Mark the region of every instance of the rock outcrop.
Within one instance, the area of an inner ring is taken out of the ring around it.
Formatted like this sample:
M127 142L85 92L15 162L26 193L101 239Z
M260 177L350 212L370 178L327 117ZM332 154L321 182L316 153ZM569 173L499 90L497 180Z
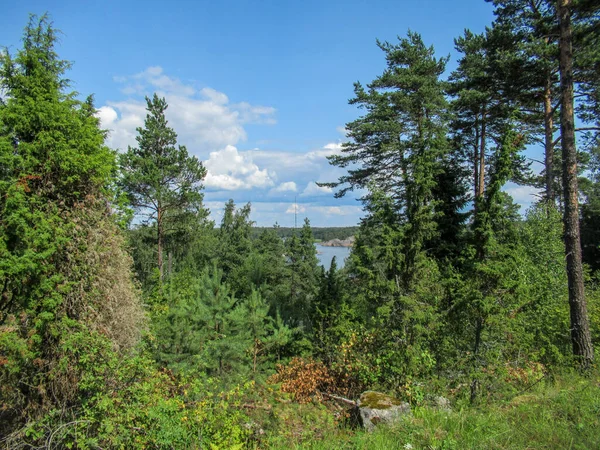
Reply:
M411 415L410 405L391 396L381 393L373 391L366 391L361 395L357 405L363 427L368 431L372 431L378 423L391 424L397 422L407 415Z

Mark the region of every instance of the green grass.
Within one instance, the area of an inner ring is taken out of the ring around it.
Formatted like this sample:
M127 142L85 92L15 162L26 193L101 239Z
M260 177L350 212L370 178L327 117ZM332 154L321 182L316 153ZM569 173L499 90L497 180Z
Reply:
M505 402L476 407L467 407L450 412L439 411L429 408L415 408L413 417L394 427L379 428L373 433L343 429L331 429L314 440L291 441L283 442L274 438L265 448L298 449L386 449L441 449L445 450L462 449L600 449L600 385L596 378L588 379L572 376L547 382L526 393Z

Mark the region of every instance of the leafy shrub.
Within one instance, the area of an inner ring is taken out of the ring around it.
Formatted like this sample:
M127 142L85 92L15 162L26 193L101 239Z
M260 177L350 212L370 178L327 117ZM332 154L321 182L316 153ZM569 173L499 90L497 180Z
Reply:
M322 392L328 392L334 385L334 380L326 366L322 363L311 359L307 359L296 357L291 360L288 365L277 365L277 373L270 377L269 382L274 383L280 383L282 391L293 395L296 401L300 403L305 403L315 400L322 400L323 397Z

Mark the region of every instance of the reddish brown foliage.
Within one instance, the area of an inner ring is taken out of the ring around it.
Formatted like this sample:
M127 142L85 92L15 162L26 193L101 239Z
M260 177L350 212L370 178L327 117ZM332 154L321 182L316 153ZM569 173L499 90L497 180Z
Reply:
M295 358L287 365L278 365L276 374L271 377L269 381L273 383L281 383L281 391L293 394L296 400L300 403L306 403L315 400L323 400L322 392L328 392L334 387L334 380L326 366L322 363L311 359Z

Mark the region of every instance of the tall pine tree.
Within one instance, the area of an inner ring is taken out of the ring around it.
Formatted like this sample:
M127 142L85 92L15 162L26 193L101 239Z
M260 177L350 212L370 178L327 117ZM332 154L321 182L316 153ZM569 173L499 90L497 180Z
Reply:
M401 283L405 289L410 289L420 259L428 244L438 233L435 191L438 177L444 170L444 157L449 149L446 133L446 101L441 76L445 69L447 58L435 58L433 48L425 46L419 34L409 32L407 37L394 44L378 42L378 46L384 51L387 63L386 70L365 88L359 83L355 84L355 97L349 101L365 110L365 115L346 125L350 142L344 144L341 155L334 155L329 158L331 164L344 168L355 164L337 182L326 184L331 187L341 188L336 195L341 196L351 190L372 187L383 191L393 200L395 209L403 223L403 230Z
M189 156L186 147L177 144L177 135L173 129L168 126L165 113L168 106L164 98L160 98L155 93L152 99L146 98L148 113L143 127L137 128L137 137L138 147L129 147L127 152L121 155L121 185L139 215L144 216L151 222L156 222L157 265L161 282L164 274L164 257L163 253L166 236L177 228L181 214L190 213L205 216L202 205L201 183L206 173L202 164L195 156Z

